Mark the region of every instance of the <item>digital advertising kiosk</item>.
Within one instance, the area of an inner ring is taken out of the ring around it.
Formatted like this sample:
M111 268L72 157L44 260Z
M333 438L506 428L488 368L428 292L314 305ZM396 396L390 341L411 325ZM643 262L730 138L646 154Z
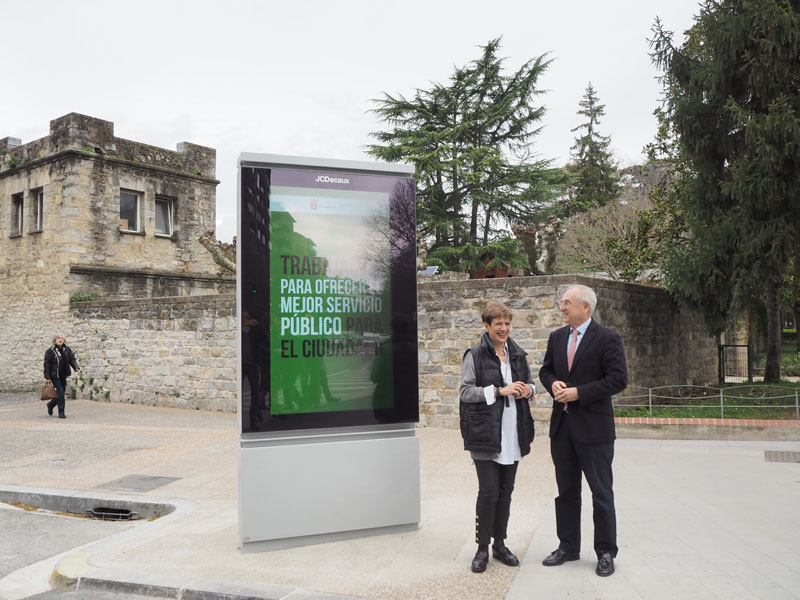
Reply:
M237 263L240 446L239 451L239 530L242 551L267 550L414 529L420 521L419 441L414 427L418 419L415 186L411 166L245 153L239 156Z

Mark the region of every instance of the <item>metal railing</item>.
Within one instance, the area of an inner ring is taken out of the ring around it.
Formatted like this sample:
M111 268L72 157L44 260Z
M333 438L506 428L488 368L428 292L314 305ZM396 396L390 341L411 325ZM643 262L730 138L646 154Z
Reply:
M648 388L637 386L629 386L623 394L614 398L614 411L642 411L647 408L647 416L652 417L654 410L679 409L681 413L702 412L713 412L709 409L718 409L720 418L726 418L726 410L729 418L760 418L758 417L743 417L734 414L740 409L752 410L755 414L761 409L771 409L785 412L785 416L767 418L789 419L793 408L794 419L800 420L800 389L775 386L761 386L747 385L728 387L718 387L691 385L673 385ZM695 416L690 414L676 416Z

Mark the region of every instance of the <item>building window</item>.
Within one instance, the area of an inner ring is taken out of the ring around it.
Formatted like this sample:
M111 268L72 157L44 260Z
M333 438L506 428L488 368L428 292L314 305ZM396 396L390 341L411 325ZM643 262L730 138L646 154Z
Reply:
M140 232L139 222L140 206L140 193L133 191L121 190L120 195L120 230L131 232Z
M32 209L33 207L32 231L37 232L43 230L43 220L44 198L43 190L41 188L32 190Z
M155 234L161 236L172 236L174 230L173 225L175 202L173 198L156 197L155 204Z
M23 201L23 193L12 195L11 236L23 235L23 210L24 206Z

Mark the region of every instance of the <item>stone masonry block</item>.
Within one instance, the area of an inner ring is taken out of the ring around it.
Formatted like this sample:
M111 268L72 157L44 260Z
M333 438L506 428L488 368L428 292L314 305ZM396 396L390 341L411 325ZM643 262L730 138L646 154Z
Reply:
M430 329L449 329L452 325L452 318L447 314L431 314L427 316L427 323L425 323L425 326ZM422 323L419 324L422 326Z
M558 304L554 298L550 297L540 297L536 299L535 305L536 309L541 310L551 310L557 308Z
M446 362L452 365L454 364L461 365L463 361L464 351L466 350L448 350L446 357Z
M457 391L459 387L462 379L458 376L454 376L444 376L444 385L445 389L450 390L455 390Z

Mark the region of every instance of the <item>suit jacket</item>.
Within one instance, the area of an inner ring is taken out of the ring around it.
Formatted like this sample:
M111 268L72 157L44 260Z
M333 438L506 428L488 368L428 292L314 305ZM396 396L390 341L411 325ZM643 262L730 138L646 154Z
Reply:
M567 351L570 327L566 326L552 332L549 337L546 353L539 374L540 380L552 397L552 386L555 381L563 381L570 387L578 387L579 400L568 403L569 415L565 417L562 403L554 403L549 434L552 438L564 418L569 418L576 441L583 443L600 443L613 441L615 437L613 410L611 397L625 389L627 382L626 360L620 336L592 319L577 349L571 371L567 367Z

